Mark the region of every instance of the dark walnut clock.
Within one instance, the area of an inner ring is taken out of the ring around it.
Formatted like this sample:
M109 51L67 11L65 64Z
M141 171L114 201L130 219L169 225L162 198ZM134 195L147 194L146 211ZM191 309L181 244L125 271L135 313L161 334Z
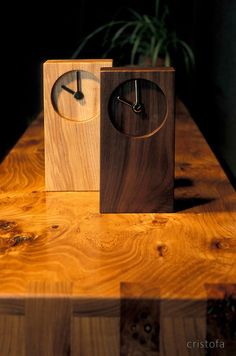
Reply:
M173 212L174 161L174 69L170 67L150 68L121 68L101 68L101 159L100 182L100 211L104 213L136 213Z
M46 190L51 191L88 191L99 190L100 134L100 67L112 66L112 60L50 60L44 63L44 112L45 134L45 180Z

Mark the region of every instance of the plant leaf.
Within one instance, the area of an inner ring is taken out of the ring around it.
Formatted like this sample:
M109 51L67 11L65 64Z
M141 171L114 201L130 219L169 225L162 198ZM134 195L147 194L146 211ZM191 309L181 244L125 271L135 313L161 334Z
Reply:
M107 50L103 55L102 58L106 58L107 55L112 49L120 47L122 50L124 46L129 43L129 39L128 37L123 39L122 40L117 42L113 44L111 42L111 44Z
M134 16L135 17L139 20L143 19L142 18L142 17L139 13L134 10L130 8L128 9Z
M158 19L159 9L159 0L156 0L155 5L155 17L157 17Z
M112 44L116 43L115 42L120 36L128 27L133 26L137 23L135 22L131 22L133 23L128 23L121 27L115 34L112 40Z
M184 56L184 59L187 72L189 72L190 67L189 58L188 56Z
M84 38L84 39L75 51L71 57L73 60L73 58L77 58L78 55L84 47L89 40L96 35L102 31L106 29L115 25L122 24L126 23L126 21L112 21L104 25L99 27L94 31Z
M163 38L159 40L156 45L153 51L152 56L152 66L155 66L156 65L160 50L164 40Z
M164 8L161 18L161 21L164 25L166 17L169 13L169 9L167 5L165 5Z
M151 56L154 50L155 42L155 36L152 36L151 38L150 47L150 49L148 45L149 50Z
M141 37L137 37L134 43L131 54L131 64L134 64L135 55L136 55L138 47L140 43Z
M182 46L185 50L187 54L188 58L189 56L190 61L193 66L195 65L195 59L194 54L191 48L187 43L182 40L178 40L177 42L182 45Z
M130 42L133 43L139 30L142 28L142 23L137 23L137 24L133 32L130 37Z
M154 34L156 34L157 30L153 25L152 21L151 20L147 15L143 15L143 17L145 21L148 25L148 26L151 30L153 33Z
M170 55L168 51L166 51L164 62L165 67L166 66L170 66L171 64Z

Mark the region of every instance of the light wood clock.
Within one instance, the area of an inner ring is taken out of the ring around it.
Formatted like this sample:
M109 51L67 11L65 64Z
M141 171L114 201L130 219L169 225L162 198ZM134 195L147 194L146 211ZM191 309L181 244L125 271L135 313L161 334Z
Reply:
M45 145L45 185L47 191L94 191L99 190L99 172L100 152L99 148L100 136L100 67L112 66L112 60L107 60L49 60L45 62L43 66L44 78L44 101Z
M113 68L101 68L101 149L100 194L100 211L104 213L136 213L173 212L174 163L174 69L170 67L150 68L113 67Z

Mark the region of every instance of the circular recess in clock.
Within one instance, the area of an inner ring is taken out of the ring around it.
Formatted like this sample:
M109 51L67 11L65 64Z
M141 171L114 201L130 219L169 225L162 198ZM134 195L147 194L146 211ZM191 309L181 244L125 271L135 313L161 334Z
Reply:
M166 98L163 92L157 84L149 80L140 78L135 78L124 82L117 86L110 97L108 107L110 119L113 125L119 132L128 136L139 138L150 136L160 130L164 125L167 114L167 107Z
M55 111L63 118L73 121L80 122L84 122L93 119L98 116L99 112L99 94L100 82L98 78L92 73L82 70L73 70L63 74L57 79L52 88L51 95L51 100Z

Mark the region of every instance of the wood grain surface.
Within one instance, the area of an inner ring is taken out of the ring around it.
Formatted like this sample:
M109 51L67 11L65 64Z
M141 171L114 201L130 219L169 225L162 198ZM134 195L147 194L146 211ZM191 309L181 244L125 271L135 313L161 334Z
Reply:
M44 105L45 127L45 183L47 191L95 191L99 189L100 131L100 67L112 66L112 60L104 59L102 60L49 60L44 63ZM77 82L78 80L79 89L83 94L82 100L76 100L72 94L62 88L64 85L68 90L77 91ZM77 71L79 76L77 79Z
M201 355L200 351L186 349L186 340L205 339L207 326L206 302L208 295L205 285L225 285L236 284L236 194L215 157L183 105L177 101L176 135L175 214L99 214L99 192L45 192L43 125L42 117L33 123L0 166L0 349L0 356L33 356L32 350L37 347L46 355L86 355L86 346L81 350L80 345L98 345L99 352L105 356L119 355L120 349L120 300L128 296L122 292L121 285L142 286L142 292L153 290L152 298L160 302L160 355L170 356L185 355ZM132 287L132 295L139 297L139 291ZM37 337L42 345L36 344Z
M100 181L100 208L102 213L130 213L173 212L174 161L174 69L161 70L143 69L138 68L128 71L118 68L102 68L101 73L101 158ZM131 103L135 103L135 80L137 80L138 91L143 108L142 112L136 114L130 106L124 104L116 99L120 97Z

